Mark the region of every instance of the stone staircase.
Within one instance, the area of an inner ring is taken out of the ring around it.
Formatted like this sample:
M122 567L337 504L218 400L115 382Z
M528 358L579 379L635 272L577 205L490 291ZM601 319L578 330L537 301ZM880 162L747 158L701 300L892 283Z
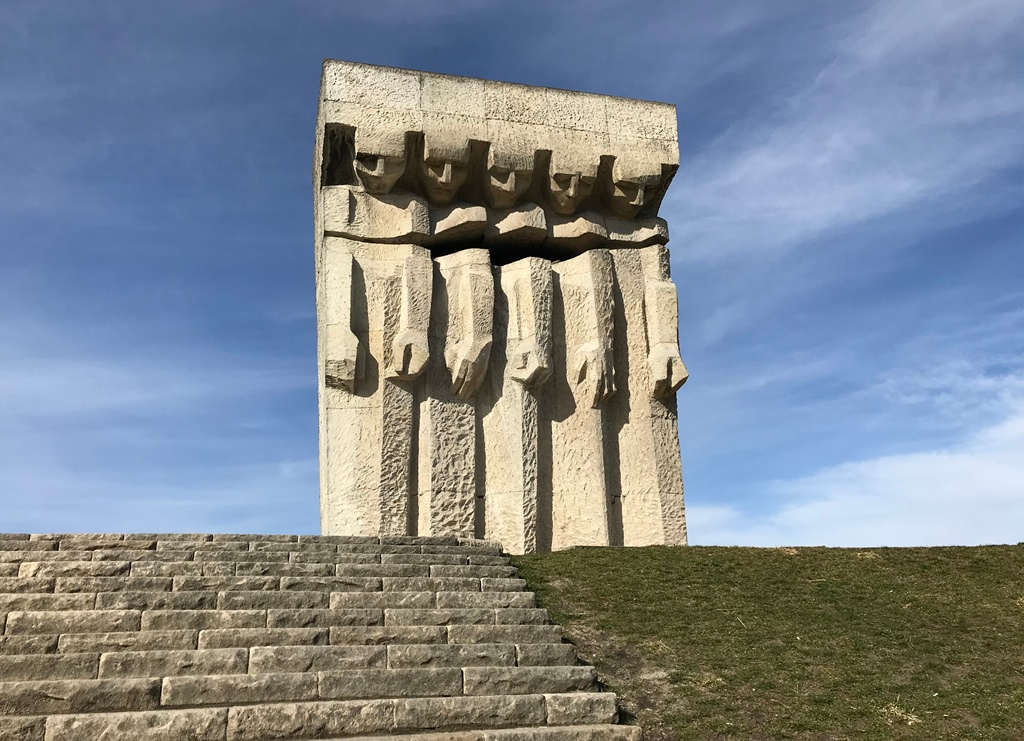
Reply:
M127 739L249 741L266 739L401 738L423 741L640 740L640 729L616 724L616 696L599 690L594 667L578 665L573 646L565 643L498 546L487 542L438 537L351 537L167 534L0 535L0 741Z

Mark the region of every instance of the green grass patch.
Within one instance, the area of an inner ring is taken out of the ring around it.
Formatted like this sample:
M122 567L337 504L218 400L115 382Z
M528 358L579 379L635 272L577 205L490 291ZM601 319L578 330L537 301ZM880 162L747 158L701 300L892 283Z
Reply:
M579 649L581 658L596 665L603 680L644 728L648 739L1024 739L1024 546L852 549L816 548L763 549L711 547L587 548L513 559L542 603Z

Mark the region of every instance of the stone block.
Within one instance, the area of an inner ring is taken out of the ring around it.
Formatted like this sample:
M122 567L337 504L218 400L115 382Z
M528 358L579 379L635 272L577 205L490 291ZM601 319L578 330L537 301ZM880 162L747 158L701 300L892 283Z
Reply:
M469 578L511 578L517 574L517 570L512 566L454 565L439 565L430 567L430 577L446 577Z
M329 593L321 591L226 591L219 593L217 606L217 610L274 609L310 609L327 608L329 604Z
M447 639L446 627L442 626L369 626L365 627L347 626L330 627L330 644L335 645L364 644L364 645L419 644L445 643Z
M572 666L577 663L576 648L570 643L524 643L516 646L516 663L520 666Z
M465 625L452 625L447 627L448 633L448 642L453 643L509 643L513 644L534 643L557 643L561 641L561 627L556 625L501 625L487 626Z
M600 725L589 724L580 726L564 726L524 729L512 729L485 731L478 741L643 741L643 732L638 726Z
M437 592L437 606L444 608L455 608L459 607L472 608L531 608L535 606L535 600L534 593L522 591L508 592L489 591L485 592Z
M470 565L504 565L509 563L509 559L505 556L491 555L480 555L476 556L472 555L467 558Z
M393 669L425 667L515 666L516 657L515 646L507 644L492 644L478 643L459 645L444 644L436 645L388 645L387 650L387 665Z
M298 737L319 738L390 731L395 726L395 700L365 700L361 701L323 701L303 703L279 703L233 707L229 709L227 741L259 741L263 739L282 739Z
M330 601L330 609L342 609L363 608L367 609L390 608L417 608L421 609L434 607L437 600L435 593L431 592L410 592L391 591L385 592L362 593L358 592L336 592L331 594Z
M588 692L577 692L562 694L544 694L547 711L547 722L551 725L615 724L617 717L616 696L612 693Z
M464 592L480 590L480 580L463 578L421 578L413 577L409 578L399 577L389 578L385 577L383 581L383 591L420 591L431 592L454 591Z
M363 577L336 576L332 577L281 577L281 589L291 591L295 590L310 591L344 592L349 591L366 592L381 591L381 578Z
M137 610L92 610L88 611L25 611L13 612L8 615L6 633L10 635L21 634L48 634L87 633L101 631L130 631L139 629L141 613Z
M361 625L384 625L383 611L379 609L312 609L280 610L272 609L267 612L267 627L271 628L284 627L293 627L304 628Z
M384 609L384 620L386 625L469 625L494 624L494 611L489 609L451 608L447 609Z
M130 573L132 577L160 577L183 576L199 576L203 574L203 563L190 561L172 561L168 562L154 561L132 561Z
M463 670L464 676L464 690L466 695L500 695L587 692L597 687L597 676L594 668L585 666L540 666L538 667L467 667Z
M0 613L12 612L22 610L26 611L75 610L90 610L95 606L96 594L61 594L39 593L15 593L13 594L0 594Z
M297 628L234 628L230 629L204 629L199 632L198 645L199 649L265 646L326 645L329 641L328 629L322 628L311 629Z
M215 592L228 591L245 591L250 592L264 590L276 590L280 588L281 578L273 576L204 576L200 577L192 576L174 576L173 581L173 591L211 591Z
M241 563L237 564L235 573L239 576L328 576L335 574L335 565L328 563L302 563L280 562L256 562L254 563Z
M400 731L439 728L454 729L478 726L488 726L492 727L542 725L546 722L545 698L539 694L512 696L430 698L405 699L395 701L394 714L395 729Z
M145 592L121 591L119 592L102 592L96 595L96 609L110 610L211 610L217 607L217 592Z
M399 698L425 696L456 696L462 694L463 681L462 670L458 668L420 668L416 669L371 669L319 672L319 689L321 699L337 700L383 698Z
M22 562L19 572L19 576L26 577L57 577L80 576L127 576L130 570L130 562L124 561L45 561L43 562Z
M209 709L166 710L142 712L100 713L81 715L59 715L48 718L46 724L46 741L95 741L99 739L145 739L149 741L221 741L225 738L228 708L213 708Z
M46 654L57 651L58 635L0 635L0 655Z
M371 564L336 564L336 575L340 577L351 577L356 576L380 578L387 577L430 577L430 568L427 564L405 563L375 563ZM407 556L397 555L396 558L411 557Z
M246 673L248 664L248 651L244 648L232 649L178 650L130 651L104 653L100 658L98 674L100 678L150 677L161 677L200 674L231 674Z
M98 653L51 655L0 655L0 682L65 679L93 679L97 677Z
M77 593L126 591L139 592L166 592L171 590L172 581L171 577L155 576L114 576L108 577L68 576L56 578L55 591L63 593Z
M497 578L483 577L480 579L481 591L486 592L492 591L499 592L508 592L525 590L526 584L525 580L516 578Z
M180 551L213 551L222 553L230 551L244 552L249 550L249 544L245 542L222 541L214 542L210 540L157 540L157 550Z
M509 609L495 609L495 624L523 625L527 624L538 625L548 624L548 614L546 609L528 609L513 608Z
M141 620L141 630L147 631L190 630L240 628L266 628L267 612L261 609L219 610L148 610L143 612Z
M99 712L118 710L147 710L159 707L160 683L159 679L120 679L116 680L72 679L65 680L1 682L0 687L0 715L24 715Z
M102 652L135 650L139 651L185 649L193 649L197 647L198 632L194 630L134 630L122 632L64 634L52 637L59 652L67 654L74 653Z
M249 552L222 550L201 550L194 553L194 560L198 562L226 562L235 564L246 562L288 562L292 553L288 552Z
M318 679L316 674L306 673L245 674L210 676L176 676L163 678L161 702L164 706L239 705L248 703L314 700L318 698Z
M426 553L424 554L382 554L381 558L382 564L390 564L394 563L403 564L422 564L431 566L443 564L454 565L465 564L467 556L463 554Z
M279 672L307 672L330 671L345 669L382 668L387 666L387 649L383 646L367 645L329 646L276 646L254 647L250 649L249 672L253 674Z
M57 541L38 541L10 540L0 540L0 551L20 551L24 552L31 551L47 551L56 550L57 546Z

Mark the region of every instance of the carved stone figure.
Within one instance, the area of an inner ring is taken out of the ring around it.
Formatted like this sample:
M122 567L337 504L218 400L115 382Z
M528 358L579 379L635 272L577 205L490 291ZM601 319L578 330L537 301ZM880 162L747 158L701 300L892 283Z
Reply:
M671 105L327 60L322 77L314 167L322 530L326 535L418 534L492 538L516 554L585 545L685 544L686 534L675 394L688 375L679 350L677 289L671 280L667 225L656 213L678 164L675 112Z

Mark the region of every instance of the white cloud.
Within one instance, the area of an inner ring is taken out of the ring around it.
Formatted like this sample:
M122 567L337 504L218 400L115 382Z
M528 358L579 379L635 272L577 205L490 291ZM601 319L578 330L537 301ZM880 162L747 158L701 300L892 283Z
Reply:
M952 446L906 454L884 456L834 465L804 477L771 483L765 489L765 500L776 504L762 513L745 512L730 506L688 507L692 544L750 545L911 546L963 544L1014 543L1024 541L1024 404L1017 402L1000 422L986 426Z
M830 28L818 41L834 49L833 59L808 84L753 120L740 122L688 161L684 161L667 204L675 239L694 257L709 258L717 255L788 247L832 229L849 226L956 193L960 195L1024 155L1024 89L1012 57L1019 52L1009 40L1024 18L1020 2L934 2L909 4L879 3L848 26ZM989 190L982 201L931 215L935 219L977 218L980 207L1003 209L1012 200Z

